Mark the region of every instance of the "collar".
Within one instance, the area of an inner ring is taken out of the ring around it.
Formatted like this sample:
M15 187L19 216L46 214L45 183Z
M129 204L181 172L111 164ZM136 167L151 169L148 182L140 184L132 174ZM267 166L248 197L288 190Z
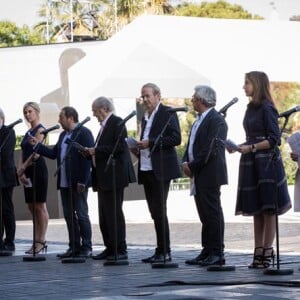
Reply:
M202 119L204 119L209 112L214 108L212 107L209 108L201 114Z
M144 115L145 120L148 121L151 116L154 116L158 110L160 106L161 102L160 101L152 112L150 116L149 117L149 112L146 111Z
M110 112L103 121L99 123L102 128L104 128L108 120L112 114L112 112Z

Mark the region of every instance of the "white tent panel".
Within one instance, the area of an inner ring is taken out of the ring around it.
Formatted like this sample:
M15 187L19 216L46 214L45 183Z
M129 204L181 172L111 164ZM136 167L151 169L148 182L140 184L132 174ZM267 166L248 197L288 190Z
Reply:
M114 98L122 98L139 97L140 90L143 84L147 82L153 82L158 84L162 91L162 96L167 95L172 98L183 98L191 95L193 88L196 84L209 84L209 80L189 67L174 59L166 53L157 49L152 46L142 42L112 71L92 93L93 98L102 95L108 95Z
M273 81L300 81L300 62L297 58L300 51L300 43L298 37L300 33L300 22L291 22L247 20L231 20L165 16L142 16L134 21L109 40L99 47L97 56L87 56L71 68L69 74L71 99L76 102L83 99L90 101L101 94L111 97L138 97L140 86L146 82L152 81L161 86L163 97L190 97L194 86L199 83L209 83L217 90L220 107L234 96L244 95L242 88L244 73L253 70L264 70ZM166 75L167 70L171 76Z

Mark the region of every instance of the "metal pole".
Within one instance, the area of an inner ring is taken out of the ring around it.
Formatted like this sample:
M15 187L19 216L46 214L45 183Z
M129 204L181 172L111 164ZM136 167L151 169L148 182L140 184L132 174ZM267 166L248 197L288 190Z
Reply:
M70 0L70 30L71 42L73 42L73 0Z
M46 0L46 43L49 44L49 0Z
M114 16L115 28L115 32L116 34L118 30L118 26L117 22L118 24L117 11L117 0L114 0Z

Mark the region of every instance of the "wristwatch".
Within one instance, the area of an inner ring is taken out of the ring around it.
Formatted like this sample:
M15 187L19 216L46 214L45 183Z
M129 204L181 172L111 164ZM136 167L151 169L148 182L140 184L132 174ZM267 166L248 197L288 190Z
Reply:
M251 146L251 150L254 154L257 150L256 145L254 144L252 144Z

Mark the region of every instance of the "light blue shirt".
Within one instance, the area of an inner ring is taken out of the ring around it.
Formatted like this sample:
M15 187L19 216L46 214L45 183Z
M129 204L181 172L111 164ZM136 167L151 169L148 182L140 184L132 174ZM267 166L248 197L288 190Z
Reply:
M69 187L68 182L68 180L66 172L66 160L62 163L60 171L61 176L60 179L60 187L64 188L68 188ZM67 132L64 137L62 141L61 147L60 158L61 163L67 152L68 144L64 142L69 138L71 138L71 136L72 132Z
M194 160L193 151L193 146L194 144L197 131L200 125L201 124L208 113L212 108L213 107L211 107L200 115L198 115L192 127L190 137L188 151L188 156L189 162L193 161Z

